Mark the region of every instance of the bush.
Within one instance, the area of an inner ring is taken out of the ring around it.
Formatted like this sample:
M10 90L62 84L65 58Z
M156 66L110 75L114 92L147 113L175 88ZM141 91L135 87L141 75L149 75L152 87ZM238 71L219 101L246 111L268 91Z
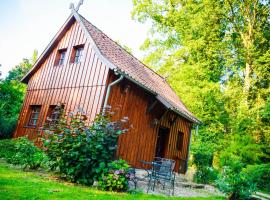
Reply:
M256 185L257 188L261 190L270 190L270 163L267 164L253 165L246 166L248 167L244 169L244 171L253 181Z
M204 166L206 167L202 167L198 169L197 169L194 175L194 182L199 183L205 184L214 183L217 178L218 174L218 171L212 167Z
M43 151L34 145L34 143L26 138L24 137L20 137L22 138L15 139L11 139L1 140L0 143L0 149L1 149L0 153L0 157L4 158L7 162L12 164L21 165L25 168L36 169L40 167L45 164L47 158Z
M123 160L118 160L110 162L106 165L105 163L101 163L99 168L98 170L100 175L98 180L99 186L102 190L109 191L115 191L120 192L127 191L128 189L128 180L130 176L129 172L128 174L129 169L129 165Z
M207 184L212 183L216 180L218 172L212 167L213 157L213 152L210 148L205 145L202 145L194 148L193 157L193 164L195 164L196 168L196 172L194 176L194 180L196 183L200 183Z
M0 140L0 158L2 158L6 160L6 161L10 163L11 161L12 163L12 159L16 153L16 140L8 139L3 139L5 140Z
M254 181L253 177L251 176L245 171L244 164L240 162L237 160L231 160L230 165L226 166L223 167L223 170L218 179L216 182L217 187L222 191L228 195L230 200L235 200L248 199L252 193L256 190L256 184Z
M87 126L87 117L79 109L77 112L61 116L59 121L53 126L45 127L45 133L44 148L51 162L51 168L59 171L62 177L69 181L88 185L92 185L97 174L97 170L101 162L107 163L113 160L117 147L118 136L123 133L122 124L127 121L123 120L118 122L111 122L109 112L106 113L106 116L98 115L91 126Z

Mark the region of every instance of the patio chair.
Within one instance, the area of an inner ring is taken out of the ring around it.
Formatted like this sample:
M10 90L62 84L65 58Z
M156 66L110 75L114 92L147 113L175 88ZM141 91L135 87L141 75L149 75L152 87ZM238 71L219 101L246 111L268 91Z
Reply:
M169 183L172 189L174 196L174 191L175 173L173 172L175 165L175 161L171 159L161 158L157 157L152 163L152 168L150 173L149 174L149 178L147 192L148 194L150 187L154 191L156 184L156 183L160 183L162 186L164 191L167 182L168 183Z
M135 168L130 168L128 172L129 176L129 182L133 182L134 186L135 191L137 189L137 185L138 179L136 176L136 172Z

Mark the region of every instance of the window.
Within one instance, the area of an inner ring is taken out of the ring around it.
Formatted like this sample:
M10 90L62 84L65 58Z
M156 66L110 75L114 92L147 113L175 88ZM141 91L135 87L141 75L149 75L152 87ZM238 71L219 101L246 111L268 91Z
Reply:
M183 132L180 132L179 130L177 138L176 149L181 151L183 146L183 142L184 136Z
M79 46L75 46L74 45L72 54L71 59L71 63L79 63L81 60L82 59L84 46L82 45L77 45Z
M35 126L33 127L37 126L38 119L41 108L41 106L39 105L31 105L29 109L29 117L28 124L26 125L31 126Z
M60 118L62 112L64 108L64 105L50 105L47 113L47 122L50 124L56 124Z
M59 66L64 64L65 57L66 55L67 49L62 49L58 50L56 57L55 64L55 66Z

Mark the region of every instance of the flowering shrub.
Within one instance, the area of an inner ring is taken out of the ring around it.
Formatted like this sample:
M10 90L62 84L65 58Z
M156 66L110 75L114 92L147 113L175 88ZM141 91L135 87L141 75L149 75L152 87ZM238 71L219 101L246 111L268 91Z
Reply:
M101 175L98 182L101 189L107 191L115 191L120 192L127 191L128 189L128 180L133 175L129 174L129 165L123 160L116 160L111 162L107 164L107 167L105 163L101 163L99 168L98 170Z
M109 110L105 115L98 115L90 127L88 124L88 119L81 109L78 110L67 115L62 114L57 123L52 126L51 125L45 128L45 133L43 145L46 152L49 157L52 169L59 171L62 178L72 182L76 182L81 184L92 185L98 174L97 169L102 162L107 163L114 159L115 154L117 147L118 136L127 130L123 128L123 124L127 122L127 118L120 121L112 122L110 119L110 114Z

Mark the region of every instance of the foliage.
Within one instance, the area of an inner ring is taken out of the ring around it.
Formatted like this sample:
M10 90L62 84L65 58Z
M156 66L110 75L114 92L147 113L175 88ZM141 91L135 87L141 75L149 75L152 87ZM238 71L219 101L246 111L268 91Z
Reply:
M235 200L248 199L248 198L256 189L256 185L254 182L253 178L247 173L243 170L244 168L243 163L240 162L236 160L231 160L231 161L230 165L224 167L222 172L219 177L216 183L219 189L229 195L229 199L231 200Z
M212 167L213 159L213 150L211 150L211 148L205 145L201 145L193 148L193 163L196 167L196 171L194 175L194 181L198 183L209 184L207 183L212 183L216 180L218 171Z
M34 143L30 141L26 138L25 137L21 137L21 138L11 140L11 139L0 140L0 157L5 159L9 163L23 166L23 168L37 169L42 166L46 164L47 158L43 151L34 145Z
M193 147L193 162L197 168L200 168L206 166L212 166L213 158L213 151L209 146L203 145L199 145L201 146L197 146Z
M88 185L92 185L97 174L97 170L101 162L108 163L114 158L117 145L118 136L124 132L123 125L128 119L124 119L120 121L112 122L110 120L110 111L105 115L97 115L97 116L91 126L88 126L87 116L79 109L66 115L62 114L58 123L53 126L45 127L45 133L44 148L49 157L52 164L51 167L58 170L61 174L62 177L70 181Z
M220 164L219 162L220 169L221 167L230 165L230 164L232 160L236 160L244 164L244 168L248 165L252 165L261 162L261 158L265 156L263 152L262 151L262 145L257 144L254 138L248 135L236 135L232 137L230 137L229 143L225 149L220 151L219 160Z
M269 107L270 85L270 66L269 62L270 48L270 1L252 0L243 1L231 0L219 1L204 0L200 1L166 0L157 1L141 0L133 0L134 8L132 13L133 18L143 23L147 22L152 24L149 37L145 41L141 48L146 52L144 62L166 78L190 110L203 121L203 125L199 127L199 134L193 138L193 144L213 147L213 152L220 171L224 170L227 175L223 180L232 191L239 189L239 196L245 196L253 186L249 186L249 180L242 171L249 165L254 165L270 162L270 125L269 121L270 111ZM242 164L237 167L231 163L231 158ZM206 167L212 167L206 162ZM234 181L240 184L235 186ZM200 177L203 173L199 171Z
M0 114L1 112L0 119L0 139L7 138L11 138L16 126L17 121L24 96L26 90L26 86L19 82L22 78L29 70L32 66L36 59L37 55L37 51L34 51L33 56L31 60L27 59L23 59L23 62L15 66L9 73L7 77L3 80L0 79Z
M250 177L254 182L255 183L257 188L261 190L270 190L270 164L268 163L269 164L252 165L248 165L244 170L244 172L250 176Z
M0 120L0 139L6 138L10 138L12 135L15 129L20 109L21 105L22 104L25 90L25 87L15 81L9 82L5 81L1 82L0 80L0 113L1 111Z
M16 153L16 146L15 148L16 143L15 140L7 139L2 139L4 140L0 140L0 158L4 158L8 163L12 162L12 159Z
M106 165L105 163L101 163L99 167L99 178L98 180L99 186L102 190L109 191L115 191L120 192L127 191L128 189L128 181L130 174L128 173L129 169L129 165L123 160L116 160L111 162Z
M229 195L230 199L246 199L255 191L259 188L262 188L263 185L266 186L269 179L269 171L269 164L263 164L259 165L255 163L260 163L261 157L264 156L261 145L256 144L254 138L250 137L252 136L244 135L240 136L236 135L231 141L227 148L220 152L220 162L219 164L222 171L217 181L217 185L219 189L223 191Z
M197 168L197 169L194 175L194 180L196 183L200 183L205 184L214 183L216 180L218 175L218 171L212 167L205 166L201 168Z

